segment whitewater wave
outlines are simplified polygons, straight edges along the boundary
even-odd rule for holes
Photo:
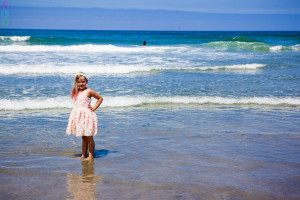
[[[159,52],[180,51],[184,51],[189,49],[189,47],[180,46],[129,46],[127,47],[111,45],[99,45],[87,44],[85,45],[72,45],[68,46],[52,45],[35,45],[31,46],[23,45],[14,45],[0,46],[0,52],[87,52],[110,53],[118,53],[120,52],[125,53],[129,53],[152,52]]]
[[[179,67],[181,66],[172,67],[153,65],[154,66],[136,65],[100,65],[102,66],[94,65],[76,65],[54,66],[49,64],[39,65],[0,65],[0,75],[11,75],[15,74],[36,75],[49,75],[53,74],[62,75],[68,75],[73,74],[79,71],[83,71],[90,75],[96,75],[101,74],[105,75],[114,74],[125,74],[142,72],[161,71],[170,71],[174,70],[183,71],[204,71],[227,70],[254,70],[267,66],[264,64],[253,63],[251,64],[229,65],[221,66],[213,66],[191,67]]]
[[[218,41],[216,42],[211,42],[195,46],[140,46],[136,45],[128,46],[118,46],[109,44],[107,45],[97,45],[93,44],[75,45],[62,46],[60,45],[18,45],[16,44],[0,46],[0,52],[67,52],[104,53],[167,53],[171,52],[178,53],[202,53],[207,47],[211,49],[225,50],[242,51],[251,51],[272,52],[295,51],[300,51],[300,43],[292,46],[287,46],[279,45],[275,46],[269,45],[265,43],[259,42],[251,42],[229,41]],[[15,40],[23,41],[26,40],[25,35],[24,38],[16,38]]]
[[[0,41],[15,41],[17,42],[22,41],[26,41],[30,39],[32,37],[30,36],[0,36]]]
[[[105,98],[101,107],[105,108],[112,107],[110,108],[140,106],[146,104],[208,104],[231,105],[243,105],[247,104],[268,105],[274,106],[278,105],[299,106],[300,104],[300,98],[286,97],[281,98],[277,97],[254,97],[232,98],[224,97],[202,96],[195,97],[189,96],[178,96],[164,97],[142,96],[129,96],[109,97],[105,96]],[[68,108],[72,108],[73,104],[72,100],[68,97],[64,97],[48,98],[38,98],[34,99],[30,98],[16,99],[0,99],[0,110],[34,110],[49,109]],[[93,100],[92,103],[96,103]]]

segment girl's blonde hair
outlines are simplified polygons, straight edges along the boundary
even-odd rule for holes
[[[72,100],[77,93],[78,95],[78,88],[77,83],[80,77],[84,77],[88,83],[88,79],[86,74],[82,72],[78,72],[75,77],[74,80],[74,84],[71,94],[71,96]]]

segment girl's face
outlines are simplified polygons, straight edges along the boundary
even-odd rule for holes
[[[77,84],[79,90],[83,90],[86,89],[86,86],[88,82],[83,76],[82,76],[78,79]]]

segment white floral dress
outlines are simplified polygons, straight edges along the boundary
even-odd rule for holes
[[[67,134],[71,134],[77,136],[93,136],[97,135],[98,131],[98,122],[96,114],[92,111],[91,111],[89,107],[91,102],[91,98],[87,96],[87,91],[90,89],[87,89],[79,94],[78,95],[76,101],[69,118],[68,125],[66,131]]]

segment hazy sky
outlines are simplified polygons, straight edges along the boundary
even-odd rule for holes
[[[97,8],[120,9],[156,9],[171,10],[192,11],[201,12],[224,13],[264,14],[300,14],[300,0],[5,0],[16,6],[45,7],[65,7],[88,8]]]
[[[195,0],[3,0],[10,4],[10,24],[9,28],[50,29],[82,29],[105,30],[300,30],[300,0]]]

